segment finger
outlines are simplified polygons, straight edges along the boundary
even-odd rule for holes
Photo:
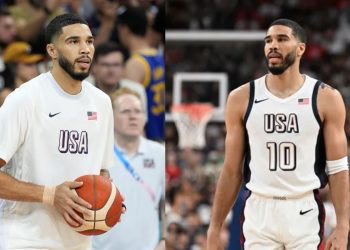
[[[67,182],[69,188],[72,189],[78,188],[82,186],[83,184],[83,182],[77,182],[73,181],[75,182]]]
[[[78,226],[84,223],[85,222],[83,218],[82,218],[70,207],[69,206],[66,210],[71,217],[79,223]]]
[[[67,212],[64,212],[63,215],[68,224],[74,227],[78,227],[79,225],[78,223],[71,219],[71,218]]]
[[[72,201],[72,203],[73,203],[71,207],[76,211],[80,212],[81,213],[82,213],[84,218],[92,218],[93,214],[93,211],[90,210],[84,207],[79,205],[76,203]]]
[[[83,199],[73,193],[72,194],[71,199],[76,203],[80,205],[89,209],[93,208],[92,207],[92,205]]]
[[[123,215],[126,211],[126,207],[125,204],[122,203],[122,213]]]
[[[330,250],[331,248],[330,249],[331,245],[331,240],[329,239],[327,239],[325,246],[325,250]]]

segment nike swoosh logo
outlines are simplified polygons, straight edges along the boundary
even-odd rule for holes
[[[265,98],[267,99],[263,99],[259,100],[255,99],[254,103],[258,103],[268,100],[270,98]]]
[[[300,210],[300,215],[303,215],[313,210],[314,209],[310,209],[305,211]]]
[[[56,113],[52,114],[51,113],[50,111],[49,116],[50,118],[55,116],[61,113],[61,112]]]

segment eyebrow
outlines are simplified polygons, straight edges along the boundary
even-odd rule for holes
[[[289,38],[289,36],[285,34],[277,34],[276,36],[279,38]],[[271,35],[269,35],[265,37],[264,40],[270,39],[271,37]]]
[[[78,36],[72,36],[68,37],[64,40],[67,41],[73,39],[79,39],[82,37]],[[92,36],[88,36],[87,39],[93,39],[95,38],[91,35]]]

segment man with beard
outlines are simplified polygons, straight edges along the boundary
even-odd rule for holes
[[[349,179],[346,136],[344,131],[345,109],[342,98],[338,91],[319,81],[301,73],[299,69],[301,57],[305,51],[306,35],[302,27],[294,21],[279,18],[270,25],[265,38],[265,54],[269,71],[267,75],[246,84],[231,92],[228,99],[226,114],[226,152],[224,166],[218,182],[210,225],[208,231],[207,249],[213,250],[220,249],[219,234],[225,218],[236,198],[242,182],[246,185],[248,193],[241,219],[242,226],[241,237],[242,249],[256,250],[275,249],[342,249],[346,249],[349,226]],[[318,189],[323,187],[329,182],[331,196],[337,216],[337,224],[335,229],[327,240],[323,241],[324,208],[319,198]]]
[[[84,80],[88,76],[94,52],[94,39],[86,22],[78,16],[66,14],[57,17],[51,21],[46,30],[47,52],[54,62],[51,71],[34,78],[21,86],[8,96],[0,111],[0,168],[0,192],[2,216],[1,223],[3,228],[1,237],[2,249],[88,249],[90,245],[90,238],[76,233],[70,226],[77,226],[83,223],[82,216],[89,215],[91,205],[76,195],[74,189],[83,186],[82,182],[73,182],[77,177],[89,174],[100,174],[109,177],[108,168],[113,167],[113,115],[111,102],[108,96]]]

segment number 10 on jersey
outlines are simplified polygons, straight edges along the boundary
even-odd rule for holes
[[[282,142],[278,144],[275,142],[267,142],[266,145],[269,151],[269,170],[272,171],[276,171],[278,166],[281,170],[286,171],[293,171],[296,167],[296,145],[291,142]]]

